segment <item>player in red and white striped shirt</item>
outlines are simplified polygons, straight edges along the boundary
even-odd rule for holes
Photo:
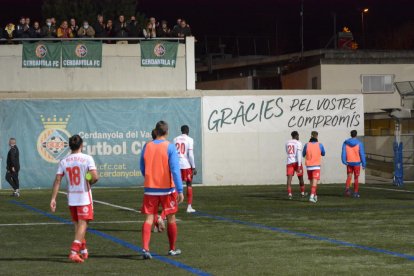
[[[286,168],[287,178],[287,186],[288,198],[292,200],[292,192],[291,185],[292,179],[295,173],[295,171],[299,180],[301,194],[302,198],[306,196],[305,191],[305,186],[303,178],[302,154],[302,144],[299,140],[299,134],[297,131],[293,131],[291,134],[292,139],[286,142],[285,146],[287,155],[287,164]]]
[[[197,171],[195,165],[193,149],[194,142],[192,138],[188,136],[189,132],[189,128],[187,125],[183,125],[181,128],[182,135],[178,136],[179,137],[174,138],[174,143],[176,147],[179,157],[179,161],[181,172],[182,181],[186,182],[187,188],[187,200],[188,204],[187,209],[187,213],[191,213],[197,211],[192,208],[193,194],[192,185],[193,175],[197,175]]]
[[[68,258],[74,262],[81,263],[88,258],[88,252],[86,246],[85,234],[87,230],[88,222],[93,220],[93,205],[91,189],[91,185],[98,181],[98,175],[95,163],[92,157],[82,153],[83,141],[79,135],[75,135],[69,138],[69,146],[71,150],[71,154],[66,157],[59,162],[58,170],[55,178],[50,206],[52,212],[56,212],[56,200],[63,176],[66,175],[67,183],[67,193],[68,203],[72,218],[75,225],[75,237],[71,247],[71,252]],[[88,172],[93,177],[87,180],[86,176]]]

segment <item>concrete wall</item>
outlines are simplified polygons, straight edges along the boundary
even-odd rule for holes
[[[318,87],[316,88],[320,89],[321,87],[321,66],[317,66],[302,70],[289,74],[285,75],[282,75],[282,85],[283,89],[312,89],[312,80],[315,76],[316,77],[318,81]]]
[[[408,64],[323,64],[282,76],[283,89],[312,89],[312,77],[317,77],[320,82],[319,88],[327,94],[336,93],[360,93],[362,89],[361,75],[378,74],[390,74],[395,75],[394,82],[414,80],[414,65]],[[397,108],[401,106],[401,99],[399,93],[396,91],[392,93],[380,93],[364,94],[364,108],[366,113],[382,112],[382,108]],[[404,105],[408,108],[413,108],[412,100],[408,100]]]
[[[361,75],[366,74],[390,74],[395,75],[394,82],[402,81],[413,80],[414,74],[414,65],[406,64],[355,64],[350,65],[322,65],[322,89],[327,91],[340,88],[342,92],[353,91],[362,91]],[[393,93],[387,93],[383,94],[379,93],[371,94],[364,94],[365,113],[380,112],[383,107],[384,108],[401,107],[401,101],[399,93],[396,91]],[[412,106],[407,106],[408,108],[412,108]]]
[[[120,92],[151,91],[169,91],[186,90],[188,85],[186,71],[189,70],[192,75],[193,88],[194,90],[194,57],[192,57],[193,64],[186,64],[185,54],[186,48],[186,44],[180,44],[178,51],[176,68],[140,67],[140,48],[139,44],[128,44],[124,45],[110,44],[103,44],[103,49],[102,68],[66,68],[54,69],[22,68],[22,45],[0,45],[0,93],[21,92],[111,92],[116,98],[116,94]]]
[[[248,76],[250,77],[244,77],[229,79],[218,80],[210,81],[196,82],[196,88],[198,89],[215,90],[246,90],[253,89],[253,81],[252,77]]]

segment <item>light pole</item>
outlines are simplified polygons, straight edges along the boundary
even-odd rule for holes
[[[300,34],[301,44],[301,58],[303,58],[304,46],[304,4],[304,0],[301,0],[301,8],[300,12],[301,22]]]
[[[361,20],[362,34],[363,46],[364,50],[366,48],[366,44],[365,29],[364,14],[367,14],[369,10],[368,8],[364,8],[363,10],[362,8],[361,15]]]

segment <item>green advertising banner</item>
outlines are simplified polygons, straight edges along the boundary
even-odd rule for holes
[[[98,68],[102,67],[102,42],[98,41],[71,41],[67,42],[62,42],[62,67],[85,67]]]
[[[60,68],[61,56],[61,43],[45,42],[41,42],[33,43],[23,42],[22,65],[23,68]]]
[[[141,66],[146,67],[175,67],[176,63],[178,47],[178,42],[158,41],[140,41],[141,53]]]

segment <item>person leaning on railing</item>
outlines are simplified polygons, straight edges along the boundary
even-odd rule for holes
[[[15,33],[15,25],[12,23],[8,23],[5,28],[4,31],[4,35],[7,40],[8,45],[9,44],[13,44],[12,38],[13,40]]]
[[[69,28],[71,29],[72,33],[75,36],[73,37],[77,37],[77,32],[78,34],[79,27],[76,22],[76,19],[75,18],[71,18],[70,20],[70,24]]]
[[[170,37],[171,35],[171,30],[168,26],[168,24],[166,20],[162,20],[160,25],[157,29],[156,31],[157,33],[157,37]]]
[[[98,38],[102,38],[107,36],[106,33],[106,27],[104,21],[103,15],[99,14],[97,16],[97,20],[92,26],[95,31],[95,37]]]
[[[40,23],[37,21],[35,21],[33,25],[33,29],[32,33],[31,38],[41,38],[42,36],[41,32]]]
[[[114,37],[113,22],[111,19],[109,19],[106,24],[106,28],[105,29],[106,33],[106,37]],[[106,43],[111,44],[114,42],[110,40],[107,40]]]
[[[134,38],[138,38],[141,33],[141,29],[137,21],[135,16],[131,16],[131,17],[130,21],[128,25],[129,31],[128,36]],[[133,43],[134,44],[138,43],[138,41],[134,40],[130,40],[129,43]]]
[[[53,26],[50,18],[46,19],[46,25],[42,27],[42,37],[47,38],[56,38],[57,36],[56,32],[56,28]]]
[[[113,29],[113,31],[115,35],[115,37],[120,38],[125,38],[127,39],[129,35],[129,27],[127,23],[126,24],[124,15],[120,15],[119,18],[118,22],[115,23]],[[128,44],[128,41],[126,40],[119,40],[115,43],[120,44]]]
[[[85,20],[83,23],[83,25],[79,28],[78,33],[78,37],[82,38],[86,37],[93,38],[95,35],[95,31],[92,26],[89,25],[88,21]]]
[[[189,25],[187,24],[186,20],[182,19],[181,18],[180,24],[179,26],[174,28],[172,36],[175,37],[184,38],[188,36],[192,36],[191,30]]]
[[[73,38],[73,35],[72,30],[68,27],[68,23],[65,19],[65,22],[64,20],[59,28],[58,27],[57,33],[57,37],[60,38]]]
[[[152,38],[156,38],[157,37],[156,33],[156,29],[154,28],[152,23],[150,22],[151,21],[147,22],[146,28],[142,30],[143,36],[144,38],[148,39]]]

